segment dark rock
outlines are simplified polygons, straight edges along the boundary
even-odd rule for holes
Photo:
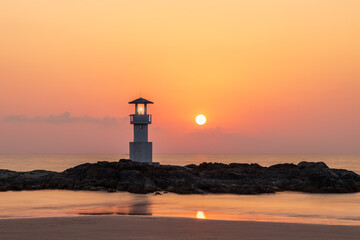
[[[299,163],[298,166],[300,169],[307,168],[328,168],[328,166],[323,162],[309,162],[303,161]]]
[[[132,161],[128,159],[120,159],[119,162],[126,163],[131,163]]]
[[[315,193],[347,193],[360,191],[360,176],[353,172],[340,169],[330,169],[324,162],[302,162],[297,165],[293,164],[278,164],[268,167],[263,167],[257,164],[249,164],[233,163],[229,164],[215,163],[203,163],[199,165],[191,164],[184,167],[167,165],[153,165],[122,159],[118,162],[110,162],[100,161],[93,164],[87,163],[68,169],[61,173],[39,170],[28,172],[18,172],[6,170],[0,170],[0,191],[16,190],[61,189],[116,192],[114,191],[126,191],[134,193],[153,193],[158,194],[170,192],[185,194],[224,193],[247,194],[272,193],[282,191],[297,191]]]
[[[195,168],[198,166],[194,164],[188,164],[190,165],[186,165],[185,168]]]

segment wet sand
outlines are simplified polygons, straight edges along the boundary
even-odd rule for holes
[[[81,217],[36,218],[24,219],[12,219],[0,220],[0,240],[34,239],[38,240],[49,239],[55,240],[74,239],[82,240],[103,239],[111,240],[114,239],[238,239],[245,240],[266,239],[273,240],[284,239],[301,240],[299,239],[336,240],[359,239],[360,235],[360,227],[356,226],[342,226],[288,223],[254,222],[206,220],[185,218],[152,217],[130,216],[85,216]]]

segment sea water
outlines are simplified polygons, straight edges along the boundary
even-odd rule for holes
[[[350,170],[360,174],[360,155],[154,155],[153,160],[155,162],[166,165],[178,165],[182,166],[190,164],[199,164],[203,162],[236,163],[257,163],[263,166],[269,166],[281,163],[292,163],[296,164],[302,161],[317,162],[321,161],[326,163],[329,167]],[[129,155],[0,155],[0,169],[5,169],[17,171],[45,170],[58,171],[62,171],[80,164],[87,163],[95,163],[98,161],[117,161],[120,159],[128,159]]]
[[[360,193],[344,194],[314,194],[291,192],[282,192],[274,194],[244,195],[226,194],[182,195],[167,193],[162,195],[146,194],[134,194],[123,192],[110,193],[102,192],[55,190],[41,190],[37,191],[0,192],[0,218],[50,217],[57,216],[106,215],[112,214],[125,215],[140,215],[186,217],[196,217],[198,211],[202,211],[207,219],[232,220],[245,220],[307,223],[354,225],[360,225]],[[233,162],[246,163],[258,163],[263,166],[268,166],[279,163],[297,163],[301,161],[324,161],[329,167],[347,169],[360,173],[360,156],[353,156],[347,155],[343,156],[303,155],[278,156],[210,155],[155,155],[153,160],[164,164],[185,165],[193,163],[198,164],[202,162],[216,162],[229,163]],[[0,154],[0,169],[6,169],[20,171],[26,171],[38,169],[61,171],[82,163],[102,161],[116,161],[122,158],[128,158],[127,155],[15,155],[8,156]]]

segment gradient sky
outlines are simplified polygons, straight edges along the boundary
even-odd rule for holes
[[[132,127],[127,116],[133,112],[133,106],[126,103],[140,96],[156,102],[149,108],[154,117],[149,133],[154,145],[154,154],[360,154],[360,0],[183,0],[179,1],[159,0],[104,1],[92,0],[65,1],[61,0],[1,0],[0,8],[0,154],[87,154],[128,153],[128,143],[132,138]],[[194,119],[200,112],[208,117],[207,125],[196,126]]]

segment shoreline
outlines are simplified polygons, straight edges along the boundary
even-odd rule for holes
[[[89,213],[83,214],[79,213],[79,214],[58,215],[58,216],[53,215],[43,216],[26,217],[24,216],[4,218],[0,218],[0,222],[10,220],[31,220],[42,219],[47,220],[45,219],[78,218],[95,218],[100,217],[98,218],[105,217],[103,218],[112,217],[138,218],[159,219],[178,219],[202,221],[209,221],[232,222],[237,222],[260,223],[266,223],[293,224],[308,225],[331,226],[359,227],[360,229],[360,225],[356,224],[350,224],[346,223],[342,224],[338,223],[326,223],[314,222],[280,221],[264,219],[263,220],[241,219],[221,219],[207,218],[203,219],[194,217],[186,216],[177,216],[161,215],[139,214],[127,214],[105,213]]]
[[[334,239],[353,240],[357,239],[360,234],[360,226],[332,225],[314,224],[247,221],[216,220],[176,217],[138,216],[112,216],[83,216],[61,217],[32,218],[0,219],[0,238],[5,240],[8,239],[35,239],[39,240],[46,239],[78,239],[82,240],[101,239],[184,239],[240,239],[244,240],[251,239],[268,239],[272,240],[289,239]]]
[[[256,220],[244,218],[236,219],[235,218],[227,219],[207,218],[203,219],[195,217],[189,216],[179,216],[163,215],[141,214],[120,214],[107,212],[105,213],[84,213],[56,215],[28,216],[21,216],[4,218],[0,218],[0,221],[15,220],[47,219],[74,218],[81,218],[112,217],[116,218],[117,217],[133,218],[166,219],[185,219],[201,221],[240,222],[268,223],[291,224],[311,225],[328,226],[340,226],[359,227],[360,229],[360,224],[343,223],[327,222],[326,221],[320,222],[312,222],[292,221],[269,219],[262,219],[260,218]]]

